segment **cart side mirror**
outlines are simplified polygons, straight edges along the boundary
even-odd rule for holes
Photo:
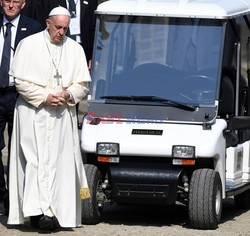
[[[232,117],[229,122],[229,129],[232,130],[239,130],[250,129],[250,116],[234,116],[236,117]]]

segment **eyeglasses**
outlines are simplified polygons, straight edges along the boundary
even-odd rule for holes
[[[4,3],[9,5],[10,4],[12,3],[13,5],[17,5],[22,3],[24,1],[22,0],[3,0]]]

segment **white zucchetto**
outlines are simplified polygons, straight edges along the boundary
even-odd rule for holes
[[[71,16],[69,12],[66,8],[59,6],[54,8],[50,11],[49,16],[50,18],[50,16],[61,15],[65,15],[70,17]]]

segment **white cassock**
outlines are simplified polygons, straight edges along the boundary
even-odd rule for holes
[[[15,78],[16,88],[20,94],[17,101],[15,109],[10,161],[9,183],[10,205],[8,224],[23,224],[26,217],[43,214],[50,216],[56,216],[61,227],[75,227],[81,225],[81,199],[88,198],[89,192],[84,167],[82,163],[79,140],[75,104],[86,97],[88,91],[87,84],[90,79],[84,52],[81,46],[72,39],[65,37],[62,45],[51,44],[47,29],[45,31],[35,34],[21,41],[16,51],[10,72]],[[45,107],[44,102],[49,94],[55,94],[62,90],[69,90],[73,99],[68,105],[56,108]],[[55,76],[57,70],[62,77],[58,80]]]

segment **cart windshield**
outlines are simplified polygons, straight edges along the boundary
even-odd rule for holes
[[[148,98],[155,97],[184,104],[203,106],[211,105],[215,105],[217,93],[217,82],[221,72],[223,41],[223,24],[221,20],[207,19],[176,18],[156,17],[132,16],[117,16],[99,15],[97,21],[97,26],[92,68],[92,80],[90,94],[92,100],[105,100],[109,99],[122,101],[127,100],[132,103],[139,101],[141,96],[144,103],[153,102]],[[157,102],[155,98],[153,101]]]

